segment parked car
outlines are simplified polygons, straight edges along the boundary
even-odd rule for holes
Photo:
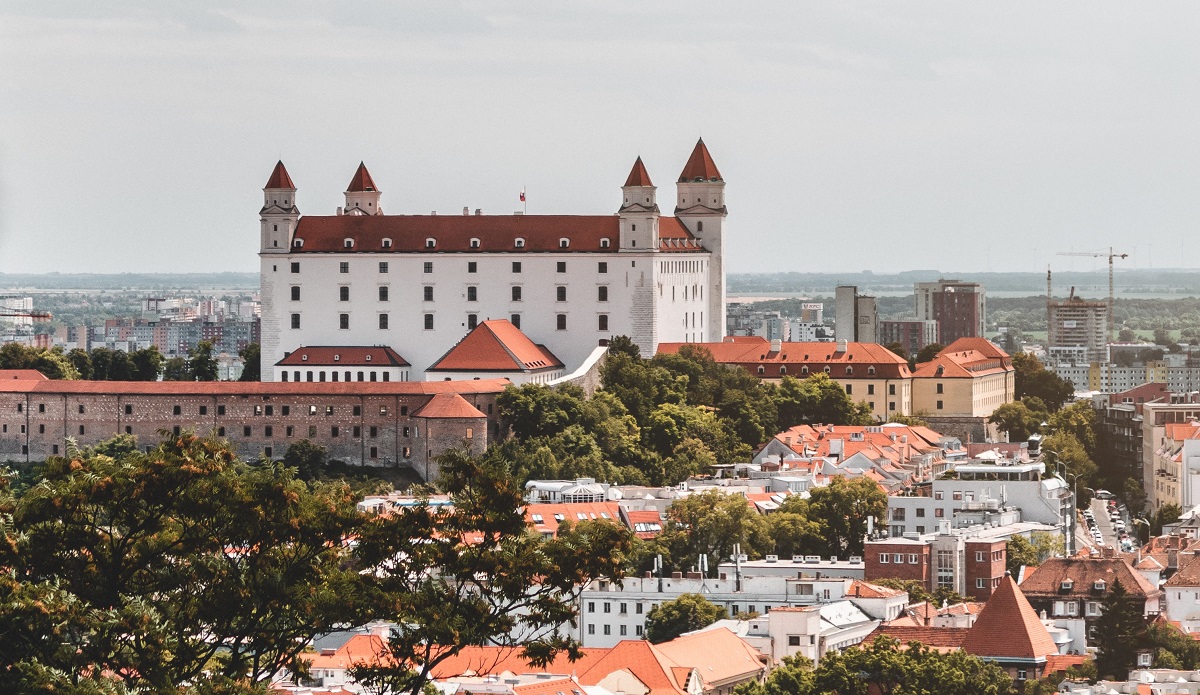
[[[1098,499],[1105,500],[1111,500],[1115,499],[1115,495],[1109,491],[1102,489],[1096,489],[1095,492],[1094,497]]]

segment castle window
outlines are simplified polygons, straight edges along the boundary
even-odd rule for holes
[[[827,367],[824,367],[824,372],[827,374],[829,374],[831,370],[829,366],[825,366]]]
[[[354,247],[354,243],[353,239],[349,238],[345,238],[343,244],[345,249],[351,249]]]
[[[477,286],[467,286],[467,301],[472,302],[477,301]]]
[[[521,314],[512,314],[510,317],[510,323],[512,323],[514,327],[520,329],[521,319]]]
[[[702,232],[703,230],[703,222],[701,221],[697,221],[697,232]]]
[[[434,288],[431,286],[423,286],[423,301],[429,302],[434,301]]]
[[[565,261],[559,261],[556,265],[556,269],[557,273],[567,273],[567,265]]]
[[[378,295],[379,301],[385,302],[389,300],[389,290],[388,286],[384,285],[378,287]]]
[[[522,273],[522,265],[520,261],[513,261],[512,264],[512,273]]]
[[[806,366],[802,366],[801,369],[801,374],[806,375],[809,373],[809,368]]]
[[[852,375],[853,373],[853,368],[849,366],[848,365],[845,369],[846,376],[847,375]]]
[[[876,371],[874,366],[869,366],[867,370],[868,375],[873,375],[877,372]]]
[[[300,286],[291,286],[291,300],[296,301],[300,300]]]
[[[637,230],[636,224],[634,223],[632,224],[631,225],[631,230],[632,232],[636,232]]]
[[[559,248],[564,249],[568,248],[570,243],[569,238],[559,238]]]
[[[515,239],[514,244],[515,248],[525,248],[525,239],[519,237]]]
[[[339,272],[343,274],[349,274],[349,266],[348,262],[339,262]]]
[[[760,365],[757,369],[758,374],[765,374],[765,367]]]
[[[512,287],[511,292],[512,301],[517,302],[522,301],[522,290],[521,286],[517,285]]]
[[[433,271],[433,262],[425,262],[423,265],[423,272],[426,274],[431,274]]]
[[[300,313],[292,313],[291,316],[291,329],[300,329]]]
[[[382,241],[382,248],[388,249],[392,248],[392,239],[388,238],[384,238]]]
[[[434,315],[430,313],[426,313],[424,316],[424,330],[433,330],[434,326]]]
[[[388,329],[389,320],[388,319],[388,314],[382,312],[379,316],[379,329]]]
[[[467,325],[468,329],[473,329],[477,326],[478,320],[477,314],[467,314]]]
[[[472,261],[468,263],[468,273],[472,273],[472,274],[477,272],[477,262]]]
[[[388,262],[379,262],[379,273],[384,274],[389,273],[389,267]]]
[[[606,249],[610,247],[610,238],[601,238],[600,243],[600,247]]]
[[[475,249],[480,248],[480,240],[477,238],[470,238],[470,248]]]
[[[597,272],[600,274],[607,274],[608,266],[608,262],[598,262]]]
[[[291,273],[296,274],[300,273],[300,262],[292,262],[290,265],[290,269]]]
[[[339,301],[346,302],[350,300],[349,293],[350,287],[346,286],[339,286]]]
[[[427,238],[425,242],[425,248],[432,249],[436,247],[436,239],[432,238]]]
[[[278,226],[279,225],[275,224],[273,226],[273,231],[278,231]]]
[[[298,238],[293,240],[293,247],[296,248],[302,248],[303,246],[303,239]]]
[[[598,302],[608,302],[608,287],[604,285],[597,286]]]
[[[556,314],[556,330],[567,330],[567,318],[566,314]]]
[[[349,314],[344,313],[339,315],[339,328],[343,330],[349,329]]]
[[[599,314],[598,317],[598,330],[603,331],[609,330],[608,323],[608,318],[609,318],[607,314]]]
[[[561,302],[567,301],[566,290],[568,289],[564,286],[556,286],[556,301]]]
[[[779,371],[781,375],[785,375],[787,372],[787,368],[785,365],[781,365]]]

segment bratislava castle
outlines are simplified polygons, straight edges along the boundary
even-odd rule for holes
[[[579,367],[603,340],[627,334],[649,357],[661,342],[713,342],[725,336],[725,275],[722,254],[726,210],[722,178],[704,142],[699,141],[678,178],[674,216],[661,216],[654,185],[639,157],[622,188],[622,203],[616,215],[495,215],[383,214],[381,192],[361,163],[345,193],[345,207],[328,216],[301,215],[297,206],[297,189],[281,161],[277,164],[264,190],[261,218],[262,379],[286,378],[271,367],[302,346],[388,346],[410,364],[414,380],[484,320],[507,320],[560,359],[568,372]]]

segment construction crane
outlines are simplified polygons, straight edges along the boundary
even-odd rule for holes
[[[1114,258],[1126,259],[1130,254],[1122,253],[1115,253],[1112,247],[1108,247],[1108,252],[1058,252],[1058,256],[1068,256],[1102,258],[1107,257],[1108,261],[1108,305],[1107,309],[1108,335],[1108,342],[1114,342]]]

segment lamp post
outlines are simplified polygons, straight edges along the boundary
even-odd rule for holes
[[[1067,474],[1065,464],[1060,460],[1061,454],[1056,451],[1043,448],[1043,454],[1053,454],[1052,462],[1058,472],[1058,476],[1065,482],[1064,475],[1072,475],[1076,478],[1073,482],[1071,490],[1070,509],[1069,520],[1064,513],[1064,532],[1068,555],[1073,555],[1076,551],[1076,527],[1078,523],[1077,514],[1077,505],[1076,486],[1078,474]]]

